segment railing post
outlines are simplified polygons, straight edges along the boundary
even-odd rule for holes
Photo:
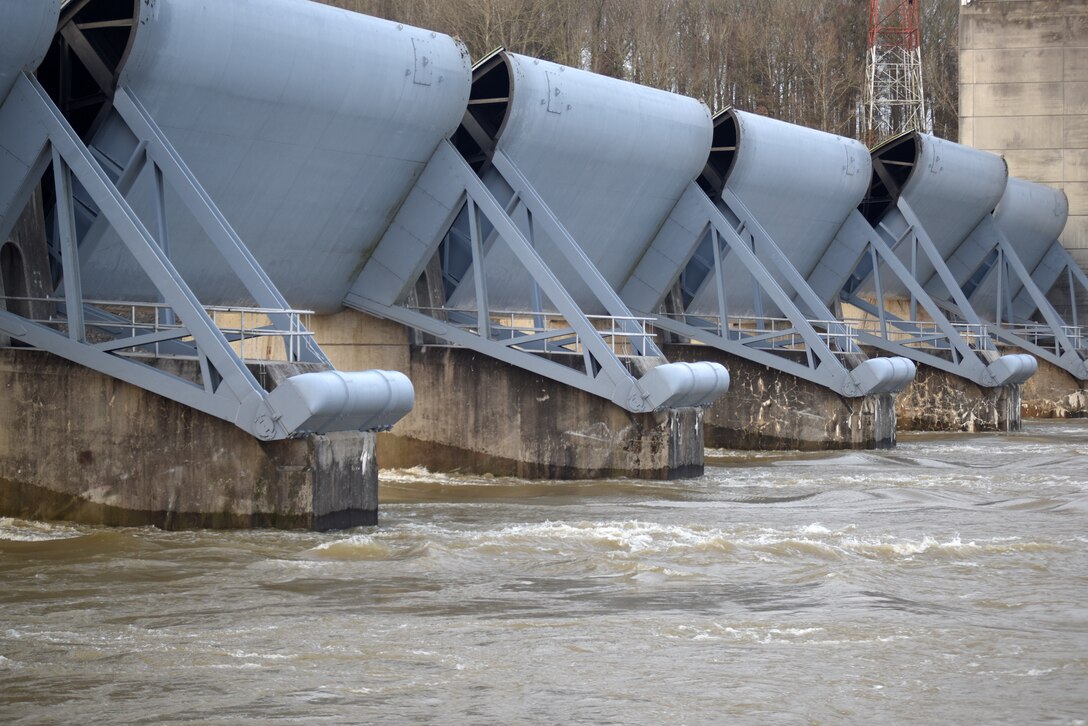
[[[65,305],[69,339],[80,342],[86,342],[86,338],[77,236],[74,208],[71,169],[54,146],[52,153],[54,180],[56,199],[56,211],[61,245],[61,257],[63,272],[63,285],[65,293]]]

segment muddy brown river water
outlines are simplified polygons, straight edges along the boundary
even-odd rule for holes
[[[759,455],[711,450],[705,477],[675,482],[614,481],[559,483],[433,475],[422,471],[383,472],[381,527],[326,534],[295,532],[169,532],[0,520],[0,722],[587,724],[841,723],[1082,724],[1088,720],[1088,422],[1033,423],[1018,435],[905,435],[894,452]]]

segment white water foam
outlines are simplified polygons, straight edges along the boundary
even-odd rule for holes
[[[403,559],[424,556],[432,552],[453,553],[463,551],[500,554],[535,553],[566,556],[583,552],[602,553],[611,559],[652,556],[685,557],[689,554],[716,553],[720,556],[740,557],[753,556],[761,560],[800,559],[842,560],[851,558],[909,561],[926,558],[977,563],[980,557],[1013,553],[1068,550],[1068,543],[1026,541],[1008,537],[963,541],[958,534],[945,537],[926,535],[911,537],[859,533],[853,523],[833,530],[817,522],[789,529],[738,527],[731,529],[674,525],[632,520],[605,522],[579,521],[548,521],[532,524],[521,524],[480,531],[451,530],[435,525],[410,525],[394,530],[356,535],[321,544],[307,552],[320,559]]]
[[[0,519],[0,540],[5,540],[17,542],[36,542],[69,539],[82,536],[83,533],[74,527],[52,523],[27,521],[4,517]]]

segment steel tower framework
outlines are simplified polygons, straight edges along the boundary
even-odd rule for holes
[[[873,146],[897,134],[913,130],[928,132],[923,86],[919,10],[921,0],[869,0],[870,14],[868,41],[869,48],[866,65],[866,99],[868,143]]]

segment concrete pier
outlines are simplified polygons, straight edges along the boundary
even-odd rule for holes
[[[671,345],[664,348],[669,361],[709,360],[725,364],[731,373],[731,390],[705,411],[703,424],[705,445],[713,448],[779,450],[877,449],[894,447],[896,430],[895,394],[884,394],[855,398],[846,398],[825,387],[726,353],[701,346]]]
[[[460,471],[529,478],[568,479],[622,477],[665,479],[693,477],[703,474],[702,410],[687,408],[652,414],[634,414],[596,396],[465,349],[425,344],[424,337],[397,324],[351,310],[334,315],[314,317],[311,326],[320,345],[337,367],[365,365],[404,372],[416,388],[416,408],[390,432],[378,435],[378,458],[384,468],[421,466],[434,471]]]
[[[1065,370],[1046,361],[1040,359],[1038,372],[1023,385],[1021,397],[1021,410],[1024,418],[1081,418],[1088,417],[1088,390],[1085,386],[1085,382],[1076,379]]]
[[[263,443],[231,424],[46,353],[27,350],[0,349],[0,508],[0,516],[131,526],[152,525],[168,529],[258,527],[334,529],[377,524],[377,471],[374,433],[338,433]]]
[[[927,365],[919,364],[914,382],[898,398],[896,404],[897,427],[901,431],[998,432],[1020,431],[1021,426],[1021,385],[1011,385],[994,388],[982,387],[963,378]]]

